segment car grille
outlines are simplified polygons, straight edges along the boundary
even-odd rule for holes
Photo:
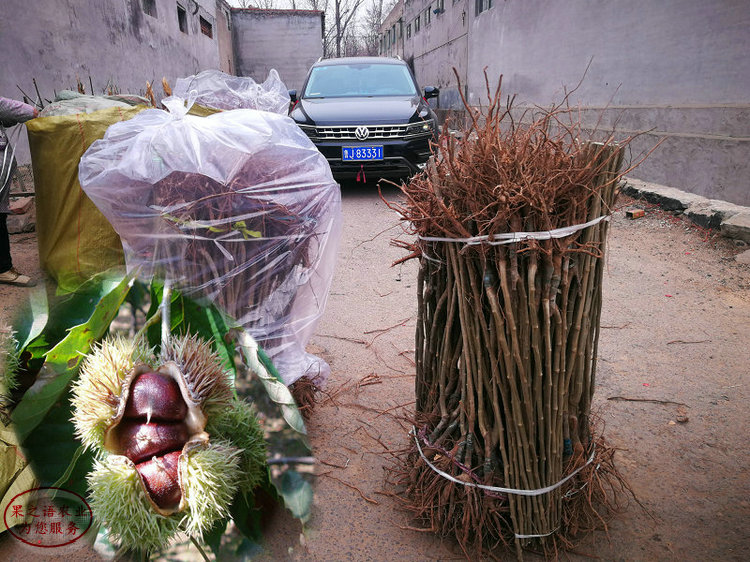
[[[421,133],[407,135],[408,123],[401,125],[371,125],[367,126],[368,132],[367,141],[378,139],[393,139],[410,137],[425,136],[430,133]],[[319,140],[359,140],[356,135],[357,126],[318,126],[315,128],[316,136]]]

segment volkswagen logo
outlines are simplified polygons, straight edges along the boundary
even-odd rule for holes
[[[358,140],[363,141],[367,139],[369,135],[369,129],[365,126],[360,126],[356,128],[355,132],[355,136]]]

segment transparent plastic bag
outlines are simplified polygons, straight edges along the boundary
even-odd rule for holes
[[[198,294],[209,298],[238,320],[271,356],[288,386],[303,375],[322,385],[330,370],[324,361],[303,351],[324,309],[332,277],[341,225],[340,191],[323,156],[289,117],[263,111],[241,110],[221,112],[205,117],[189,116],[183,100],[175,97],[163,101],[169,110],[147,109],[129,121],[112,125],[103,139],[94,143],[80,161],[79,177],[82,188],[109,220],[122,239],[129,270],[140,268],[139,276],[166,278],[187,294]]]
[[[217,70],[207,70],[195,75],[178,79],[173,90],[173,96],[185,99],[194,99],[196,104],[206,107],[222,110],[243,109],[254,109],[286,115],[289,107],[290,97],[286,88],[275,69],[271,69],[265,82],[259,84],[249,77],[241,77],[229,75]]]

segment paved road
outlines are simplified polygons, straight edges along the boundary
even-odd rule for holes
[[[614,217],[607,260],[596,404],[606,424],[605,435],[619,449],[617,463],[651,516],[632,503],[610,526],[610,542],[601,532],[583,543],[578,552],[608,560],[743,560],[750,550],[750,503],[748,386],[750,327],[750,268],[736,264],[731,255],[737,251],[727,240],[714,238],[668,215],[650,211],[644,219],[627,220],[619,210]],[[313,516],[302,538],[299,526],[279,515],[270,522],[268,560],[429,560],[461,557],[451,542],[405,528],[413,524],[383,483],[390,451],[406,446],[408,427],[393,414],[409,414],[413,397],[413,356],[416,307],[416,262],[389,267],[404,252],[390,245],[390,239],[401,235],[398,218],[379,198],[373,186],[346,185],[343,193],[344,229],[334,282],[326,312],[309,347],[333,366],[325,400],[314,413],[309,429],[316,454],[321,462]],[[24,269],[33,271],[36,258],[33,235],[12,239]],[[1,315],[6,318],[21,289],[0,288]],[[26,552],[4,540],[1,551],[22,561]],[[612,397],[682,402],[685,406],[652,402],[607,400]]]
[[[750,549],[750,481],[748,468],[750,415],[747,410],[750,330],[750,269],[732,261],[737,251],[729,241],[713,237],[669,215],[653,211],[641,220],[627,220],[621,210],[614,217],[607,260],[596,408],[600,408],[610,443],[620,448],[618,465],[653,518],[633,503],[610,525],[610,542],[600,533],[583,544],[578,551],[608,560],[741,560]],[[344,232],[334,284],[327,311],[312,344],[330,361],[333,371],[328,390],[332,398],[317,410],[310,425],[312,440],[327,476],[319,477],[315,512],[307,534],[306,547],[295,546],[292,558],[315,560],[421,560],[455,558],[457,549],[449,542],[402,528],[413,524],[393,499],[382,495],[386,448],[395,450],[407,445],[407,428],[387,414],[410,412],[413,395],[412,356],[416,310],[416,263],[390,268],[391,262],[405,254],[389,242],[401,233],[397,219],[370,187],[344,186]],[[682,402],[687,406],[609,399],[614,397]],[[291,531],[277,535],[295,543],[296,535]]]

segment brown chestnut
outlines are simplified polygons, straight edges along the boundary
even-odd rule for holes
[[[179,486],[178,467],[179,451],[175,451],[135,465],[152,500],[162,509],[173,509],[179,505],[181,498],[181,491]]]
[[[145,423],[140,420],[134,420],[124,419],[117,429],[117,434],[120,453],[137,463],[154,456],[162,455],[169,452],[181,449],[188,439],[188,431],[184,423]]]
[[[172,378],[157,372],[147,372],[139,375],[135,378],[130,388],[130,392],[123,417],[130,418],[142,417],[150,421],[181,421],[187,416],[187,407],[177,382]]]

